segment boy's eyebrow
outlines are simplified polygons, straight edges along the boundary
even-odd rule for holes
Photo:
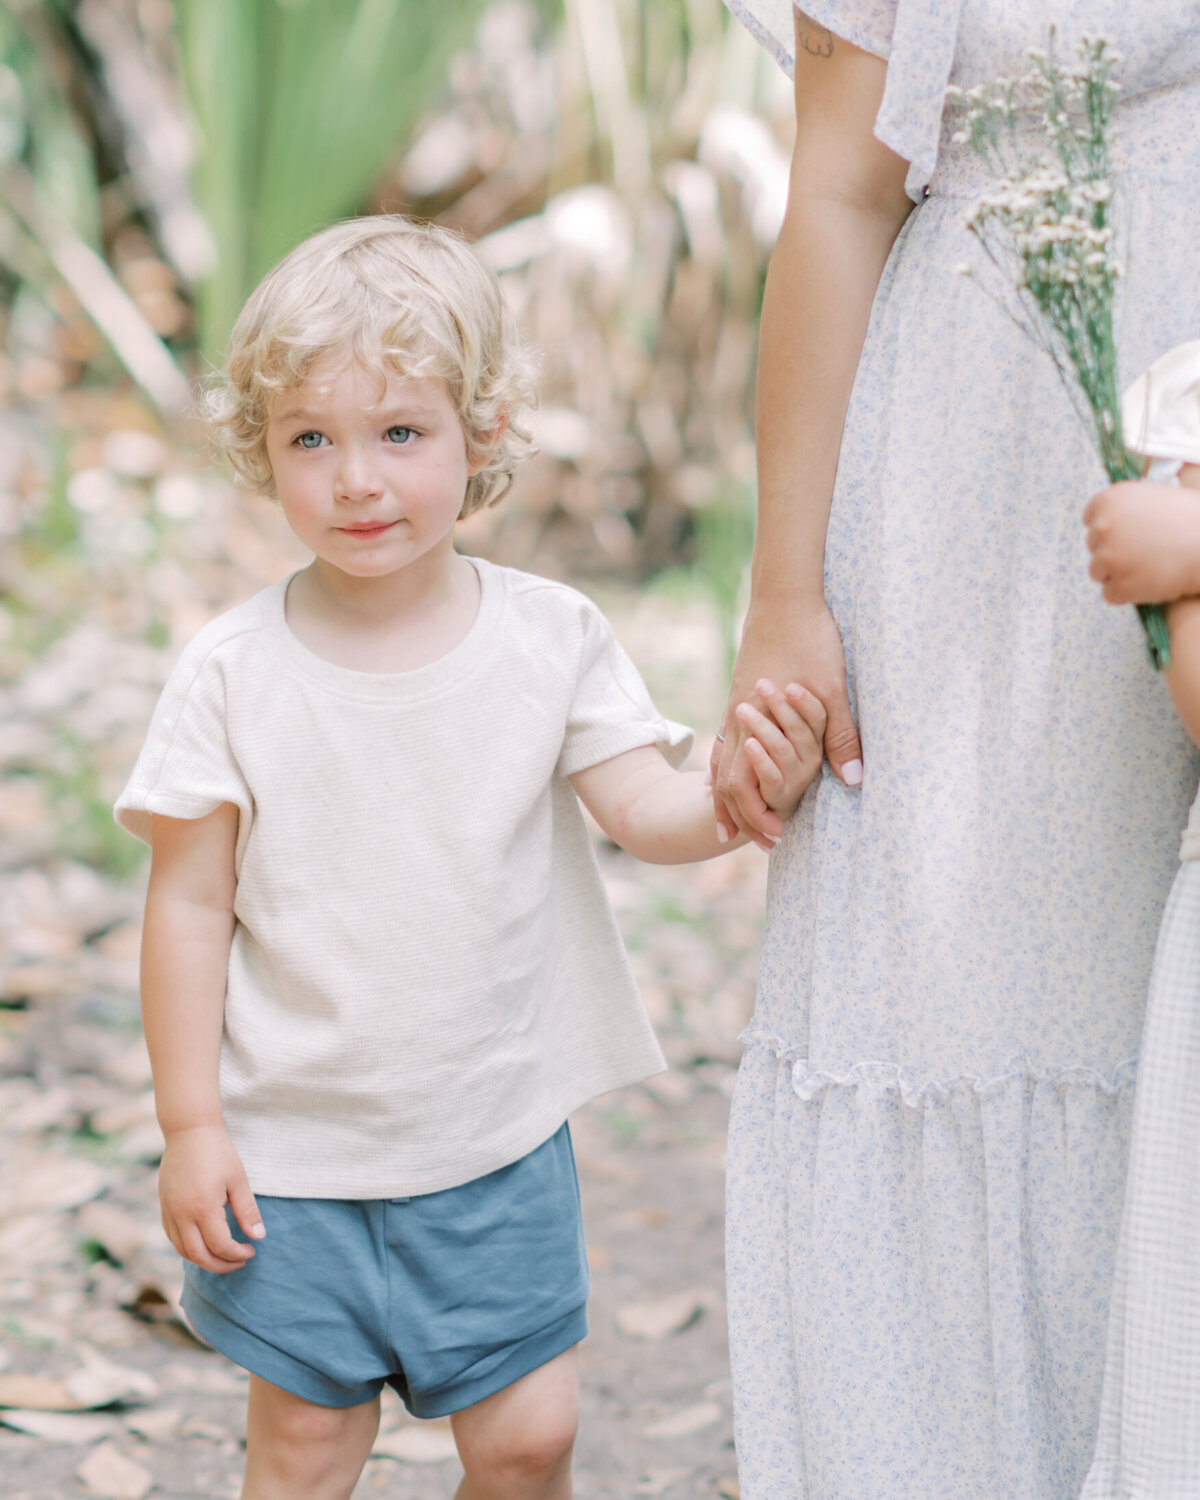
[[[371,414],[381,419],[407,417],[427,418],[436,414],[436,407],[417,398],[407,399],[401,398],[386,406],[371,409]],[[271,414],[275,421],[287,424],[298,421],[312,422],[317,425],[329,415],[322,407],[290,406]]]

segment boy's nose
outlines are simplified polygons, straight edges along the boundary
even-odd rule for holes
[[[337,499],[356,500],[377,495],[381,488],[377,471],[366,455],[353,449],[344,449],[335,476],[335,494]]]

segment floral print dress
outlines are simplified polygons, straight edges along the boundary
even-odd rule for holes
[[[1157,929],[1196,772],[1196,759],[1147,660],[1135,612],[1106,607],[1089,577],[1080,510],[1104,476],[1049,362],[957,267],[976,253],[961,216],[986,180],[941,113],[945,88],[1018,72],[1054,22],[1065,54],[1083,33],[1108,35],[1122,55],[1114,134],[1127,272],[1117,321],[1124,381],[1200,327],[1200,0],[804,0],[813,20],[889,62],[876,134],[908,161],[912,212],[881,282],[848,413],[828,532],[825,590],[843,638],[866,770],[860,791],[825,775],[808,795],[773,856],[759,996],[732,1108],[729,1162],[728,1280],[739,1465],[745,1500],[1076,1500],[1095,1444],[1139,1032]],[[784,66],[790,66],[792,11],[788,0],[726,0]]]

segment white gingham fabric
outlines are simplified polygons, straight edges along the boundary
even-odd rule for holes
[[[1163,918],[1150,990],[1135,1101],[1130,1161],[1113,1296],[1100,1428],[1095,1459],[1081,1500],[1200,1500],[1200,862],[1188,859],[1180,868]]]

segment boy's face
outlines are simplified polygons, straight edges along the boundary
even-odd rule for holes
[[[406,378],[389,371],[381,396],[380,373],[330,354],[317,361],[304,382],[276,397],[266,427],[266,450],[281,507],[292,530],[320,561],[352,577],[374,579],[418,564],[435,562],[452,550],[454,525],[462,506],[468,479],[479,470],[468,462],[464,431],[441,378]]]

